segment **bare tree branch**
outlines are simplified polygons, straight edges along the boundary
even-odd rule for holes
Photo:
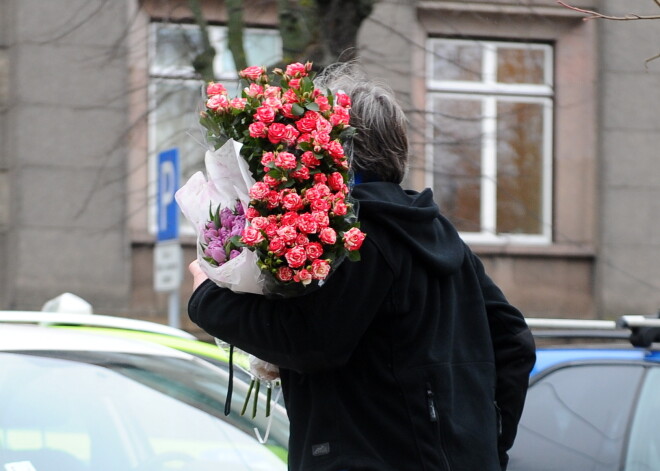
[[[648,15],[628,14],[624,16],[615,16],[605,15],[592,10],[583,9],[568,4],[560,0],[557,0],[557,3],[568,9],[589,15],[582,20],[599,19],[604,19],[618,21],[643,20],[656,20],[660,19],[660,15]],[[654,1],[660,8],[660,0],[654,0]]]

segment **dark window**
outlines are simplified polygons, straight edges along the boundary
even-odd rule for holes
[[[630,437],[625,466],[625,471],[651,471],[660,469],[660,436],[658,432],[660,425],[660,401],[657,394],[660,390],[660,368],[650,368],[639,398]]]
[[[545,376],[530,387],[516,442],[510,453],[511,458],[509,471],[614,471],[620,469],[622,452],[632,407],[643,372],[643,367],[632,365],[582,365],[562,368]]]

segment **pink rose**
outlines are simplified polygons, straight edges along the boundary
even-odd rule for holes
[[[259,211],[252,207],[248,207],[245,214],[246,215],[246,219],[249,221],[253,220],[256,217],[260,216],[260,215]]]
[[[247,104],[247,100],[244,98],[235,98],[231,100],[230,105],[233,108],[239,110],[243,110]]]
[[[281,237],[286,243],[292,243],[296,238],[298,233],[295,227],[290,225],[285,225],[280,227],[277,231],[277,235]]]
[[[293,270],[292,270],[288,267],[280,267],[277,271],[276,275],[279,280],[284,282],[291,281],[293,278]]]
[[[220,83],[210,82],[207,86],[206,92],[208,97],[215,95],[222,94],[226,94],[226,88]]]
[[[299,216],[299,218],[297,222],[297,226],[300,231],[304,233],[311,234],[315,233],[318,229],[318,225],[311,213],[304,213]]]
[[[289,119],[295,119],[296,117],[292,112],[293,104],[291,103],[284,103],[281,108],[281,112],[283,116]]]
[[[304,285],[308,285],[312,280],[312,275],[308,270],[303,268],[304,269],[299,270],[294,276],[294,281],[302,283]]]
[[[310,271],[304,268],[303,269],[297,270],[294,271],[293,281],[301,284],[304,286],[306,286],[311,283],[312,279],[311,273]]]
[[[294,154],[287,152],[281,152],[276,155],[275,160],[275,166],[285,169],[292,169],[296,168],[297,164],[296,156]]]
[[[322,96],[318,96],[315,100],[315,103],[319,106],[319,110],[322,112],[330,110],[331,108],[329,104],[328,99],[326,96],[320,95]]]
[[[276,86],[267,86],[264,90],[264,95],[267,99],[270,98],[277,98],[279,99],[281,95],[281,88]]]
[[[286,69],[285,74],[291,77],[299,77],[306,76],[308,71],[305,65],[298,62],[287,65]]]
[[[302,166],[301,168],[292,172],[291,171],[291,176],[296,179],[300,181],[306,180],[310,178],[310,174],[309,169],[308,167]]]
[[[277,237],[273,237],[270,241],[268,248],[268,250],[272,252],[278,256],[283,256],[286,251],[286,245],[283,239]]]
[[[329,217],[327,212],[325,211],[313,211],[312,214],[318,225],[319,229],[321,229],[329,226]]]
[[[258,244],[264,240],[263,236],[260,230],[250,226],[248,226],[243,230],[242,235],[242,242],[250,246],[253,246]]]
[[[316,173],[314,176],[314,182],[316,183],[320,183],[324,184],[327,183],[327,176],[323,173]]]
[[[293,78],[295,79],[291,79],[288,84],[290,88],[296,90],[300,88],[300,84],[301,80],[298,78]]]
[[[260,66],[252,66],[240,71],[239,76],[246,79],[250,80],[255,81],[259,80],[262,76],[266,74],[265,68]]]
[[[341,173],[337,172],[334,172],[328,176],[328,185],[331,189],[335,191],[339,191],[342,187],[344,183],[344,179]]]
[[[312,111],[307,111],[305,115],[296,122],[296,127],[302,132],[310,132],[316,129],[317,121],[319,117],[317,113]]]
[[[248,128],[251,137],[256,138],[262,138],[267,137],[268,128],[266,124],[259,121],[257,121],[250,124]]]
[[[269,223],[264,229],[265,234],[268,238],[272,238],[276,236],[277,235],[277,231],[279,227],[276,223],[270,222]]]
[[[338,140],[334,140],[329,142],[323,146],[334,159],[336,159],[344,156],[344,150],[342,144]]]
[[[276,113],[274,109],[268,106],[260,106],[256,111],[254,117],[255,119],[264,123],[269,124],[273,122],[275,118]]]
[[[324,211],[326,212],[330,210],[331,206],[330,202],[323,198],[319,198],[312,201],[311,200],[310,207],[315,211]]]
[[[299,99],[297,95],[294,90],[290,89],[289,89],[282,95],[282,99],[284,103],[290,103],[288,104],[298,103]]]
[[[300,133],[294,126],[290,125],[286,125],[285,132],[285,134],[282,139],[287,145],[292,146],[296,143],[296,140]]]
[[[300,246],[296,246],[286,251],[284,256],[288,264],[292,268],[298,268],[304,265],[307,258],[304,247]]]
[[[359,250],[364,240],[366,235],[361,231],[357,228],[352,228],[343,235],[344,245],[349,251]]]
[[[336,242],[337,235],[335,230],[330,227],[324,227],[319,233],[319,238],[321,242],[327,245],[334,245]]]
[[[279,206],[281,199],[280,193],[279,192],[274,190],[270,190],[266,198],[267,205],[269,209],[273,209]]]
[[[330,137],[328,133],[317,131],[313,131],[310,133],[313,139],[315,147],[319,147],[323,148],[324,146],[330,142]]]
[[[258,200],[262,200],[266,199],[271,190],[267,184],[263,182],[257,182],[249,189],[249,194],[252,199]]]
[[[317,259],[323,255],[323,248],[321,244],[317,242],[311,242],[305,246],[306,253],[309,260],[312,261]]]
[[[335,96],[335,104],[341,107],[342,107],[346,108],[351,106],[351,101],[350,97],[346,94],[341,92],[337,92]]]
[[[320,162],[320,160],[316,158],[316,157],[313,152],[309,151],[307,151],[303,153],[301,157],[301,161],[305,166],[313,168],[317,166]],[[319,175],[323,175],[321,174],[316,174]]]
[[[209,98],[206,103],[206,108],[216,111],[222,111],[229,106],[229,100],[226,95],[214,95]]]
[[[281,142],[283,138],[287,135],[287,130],[285,125],[281,123],[273,123],[268,130],[268,136],[269,141],[273,144],[277,144]]]
[[[299,233],[297,237],[296,236],[295,244],[301,246],[305,247],[306,245],[310,243],[310,241],[306,234]]]
[[[325,279],[329,275],[331,268],[330,264],[325,260],[317,259],[312,262],[311,269],[312,275],[314,279],[320,280]]]
[[[297,212],[293,211],[289,211],[284,214],[283,214],[281,218],[281,222],[282,226],[295,226],[297,222],[299,216]]]
[[[343,216],[347,214],[347,209],[348,211],[347,205],[342,201],[336,201],[333,206],[333,211],[334,215],[339,216]]]
[[[328,134],[332,132],[332,125],[329,121],[322,117],[319,117],[319,118],[316,123],[316,130],[322,133],[326,133]]]
[[[335,108],[333,114],[329,117],[330,122],[333,126],[348,125],[350,120],[350,116],[348,110],[344,108]]]
[[[265,167],[271,162],[275,162],[275,156],[273,152],[264,152],[262,155],[260,163]]]
[[[275,188],[280,185],[280,180],[268,175],[266,175],[262,178],[263,182],[268,184],[271,188]],[[265,168],[265,171],[269,171],[271,169]]]
[[[282,206],[286,209],[290,211],[296,211],[303,208],[303,201],[301,197],[296,193],[289,193],[282,198]]]
[[[264,217],[260,216],[256,217],[251,220],[251,226],[259,230],[265,229],[265,228],[269,223],[268,219]]]
[[[250,83],[249,87],[245,87],[244,90],[245,94],[250,97],[257,97],[263,94],[263,87],[260,85],[254,83]]]

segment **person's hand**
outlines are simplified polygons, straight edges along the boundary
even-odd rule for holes
[[[208,277],[202,270],[197,260],[195,260],[189,265],[188,269],[193,276],[193,291],[195,291]]]

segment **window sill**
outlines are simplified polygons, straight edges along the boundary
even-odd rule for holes
[[[499,245],[471,243],[470,247],[478,256],[508,256],[519,257],[580,258],[591,259],[595,257],[595,250],[593,246],[585,244],[572,244],[560,243],[545,245]]]

